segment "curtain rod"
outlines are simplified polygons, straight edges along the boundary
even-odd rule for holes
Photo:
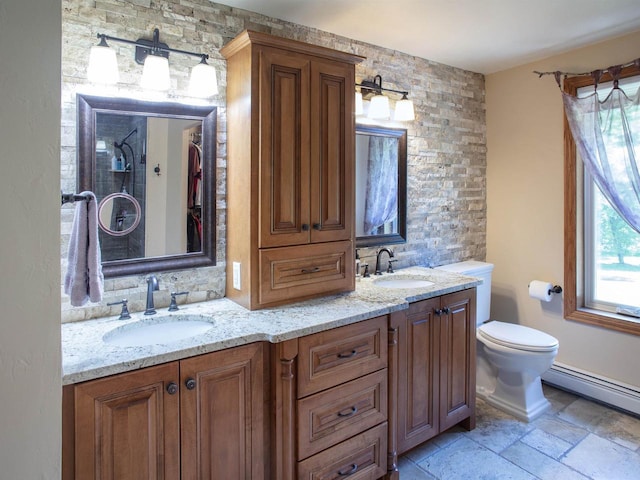
[[[604,69],[599,69],[588,72],[584,72],[576,73],[572,72],[554,71],[541,72],[539,71],[532,71],[540,77],[548,75],[553,75],[559,87],[561,86],[561,77],[567,78],[569,76],[583,76],[590,75],[596,80],[596,85],[603,74],[607,73],[611,74],[617,84],[617,78],[622,69],[632,66],[640,69],[640,58],[635,59],[635,60],[622,64],[611,66]]]

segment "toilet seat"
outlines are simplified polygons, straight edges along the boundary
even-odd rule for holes
[[[536,352],[549,352],[557,349],[559,343],[556,338],[543,332],[525,326],[496,321],[491,321],[481,325],[478,329],[478,334],[485,339],[496,344],[523,351]]]

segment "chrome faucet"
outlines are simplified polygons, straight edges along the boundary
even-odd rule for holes
[[[374,274],[377,275],[382,275],[381,267],[381,263],[380,261],[382,253],[387,252],[389,256],[390,259],[394,257],[394,255],[393,251],[385,247],[378,250],[376,257],[376,265]]]
[[[144,314],[145,315],[153,315],[157,313],[155,309],[154,304],[153,292],[159,290],[159,284],[158,280],[155,275],[152,275],[147,278],[148,287],[147,292],[146,308]]]

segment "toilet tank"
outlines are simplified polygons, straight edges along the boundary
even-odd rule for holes
[[[472,260],[435,267],[438,269],[469,276],[476,277],[482,279],[483,283],[477,286],[476,299],[476,324],[479,325],[489,320],[490,316],[491,284],[491,278],[494,265],[490,263]]]

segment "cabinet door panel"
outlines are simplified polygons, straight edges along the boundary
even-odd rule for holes
[[[183,360],[180,365],[182,389],[181,407],[182,437],[182,479],[232,478],[237,479],[262,479],[268,469],[268,461],[263,451],[267,438],[264,427],[264,361],[262,344],[253,344]],[[189,379],[196,381],[193,389],[185,388]]]
[[[439,346],[438,323],[433,311],[439,306],[439,298],[436,298],[411,304],[405,325],[399,327],[399,349],[401,353],[399,360],[399,383],[401,391],[398,402],[398,452],[403,453],[439,433],[437,401],[438,397]]]
[[[354,78],[353,67],[342,64],[317,61],[312,63],[311,74],[312,105],[311,110],[311,195],[312,203],[311,220],[314,227],[311,233],[311,241],[316,242],[342,240],[350,239],[352,234],[354,195],[354,141],[353,90]]]
[[[309,86],[310,62],[307,58],[285,54],[273,49],[263,48],[260,58],[260,72],[261,112],[260,116],[261,142],[261,189],[259,210],[260,214],[260,248],[301,244],[309,242]],[[240,195],[246,195],[250,192],[233,192]]]
[[[80,384],[75,387],[75,415],[76,419],[75,440],[75,478],[86,480],[96,479],[107,480],[180,479],[179,393],[171,395],[165,390],[169,381],[178,382],[178,362],[163,365]]]
[[[475,416],[475,347],[476,343],[475,334],[475,289],[442,296],[442,307],[450,313],[441,316],[441,347],[440,408],[440,421],[442,430],[447,429],[464,419]]]

